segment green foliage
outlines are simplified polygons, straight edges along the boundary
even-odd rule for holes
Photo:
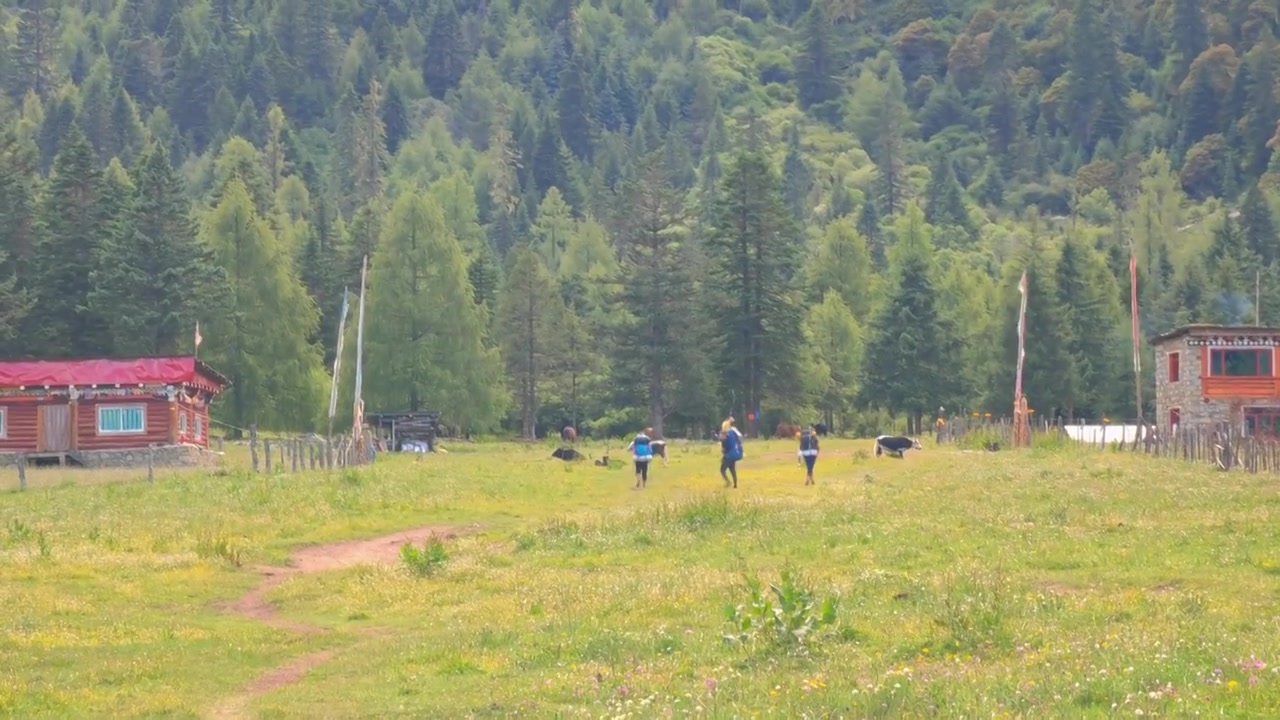
[[[867,334],[868,359],[878,351],[876,326],[887,306],[907,299],[888,249],[900,243],[898,225],[914,204],[924,211],[929,252],[910,280],[942,297],[911,322],[948,329],[947,374],[925,371],[916,405],[952,402],[1004,411],[1012,370],[1008,347],[1010,266],[1038,253],[1048,280],[1061,261],[1084,272],[1069,281],[1037,283],[1029,304],[1044,334],[1031,350],[1074,365],[1070,373],[1030,382],[1043,412],[1095,414],[1124,406],[1125,266],[1131,248],[1138,256],[1144,333],[1181,322],[1280,312],[1280,295],[1267,291],[1256,309],[1248,285],[1280,271],[1276,222],[1264,196],[1277,188],[1280,55],[1274,11],[1266,2],[1060,3],[895,2],[508,2],[354,3],[345,0],[79,3],[48,0],[6,12],[0,129],[10,138],[0,161],[0,356],[76,356],[186,352],[195,320],[205,329],[207,359],[246,366],[265,363],[244,349],[273,346],[271,363],[318,387],[335,352],[342,290],[358,286],[360,260],[376,251],[399,198],[428,190],[462,255],[419,253],[409,266],[447,266],[448,288],[413,294],[458,310],[402,309],[404,316],[448,315],[486,381],[438,391],[443,375],[413,381],[424,403],[449,403],[462,421],[492,424],[526,383],[512,365],[501,309],[520,248],[534,248],[568,311],[539,333],[566,341],[532,369],[540,392],[531,412],[621,418],[632,408],[679,429],[699,427],[732,406],[778,413],[857,412],[823,327],[845,326],[826,306],[833,291]],[[656,157],[662,163],[669,251],[662,262],[628,260],[638,241],[636,204]],[[259,239],[269,233],[279,259],[247,269],[214,250],[217,236]],[[251,200],[255,227],[210,229],[235,180]],[[1219,216],[1235,212],[1248,254],[1208,255]],[[235,297],[249,273],[262,287],[284,281],[286,302],[249,308]],[[248,316],[299,309],[295,342],[259,337],[273,325]],[[937,365],[933,350],[900,345],[894,357],[901,367]],[[272,423],[309,426],[300,389]],[[236,393],[265,398],[284,392],[249,372]],[[385,343],[369,376],[402,376]],[[400,393],[374,382],[370,401],[393,402]],[[829,314],[811,323],[805,305]],[[505,348],[506,373],[492,365]]]
[[[838,598],[831,596],[819,601],[811,589],[805,587],[793,568],[785,568],[781,571],[779,583],[770,585],[766,593],[758,577],[750,576],[745,577],[745,590],[749,597],[745,604],[725,606],[725,618],[732,631],[724,636],[727,642],[744,645],[754,650],[762,645],[785,653],[806,654],[817,641],[818,630],[836,623],[838,612]]]
[[[438,538],[432,537],[424,542],[420,549],[411,543],[404,544],[401,548],[400,556],[403,563],[410,573],[419,577],[425,577],[435,575],[444,567],[448,560],[448,553],[443,541]]]

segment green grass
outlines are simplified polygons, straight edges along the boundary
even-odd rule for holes
[[[253,477],[237,467],[216,475],[195,472],[159,474],[155,484],[50,482],[0,496],[0,712],[14,717],[137,716],[199,717],[268,670],[307,653],[333,649],[334,657],[298,681],[251,700],[253,716],[612,717],[827,717],[1208,715],[1273,718],[1280,704],[1280,635],[1274,611],[1280,596],[1280,481],[1273,476],[1232,473],[1118,453],[1062,448],[990,454],[929,447],[902,460],[866,458],[869,441],[824,441],[815,487],[806,487],[790,441],[750,442],[737,491],[722,488],[713,444],[673,445],[670,468],[654,467],[647,490],[633,491],[631,472],[550,460],[548,446],[476,445],[429,458],[385,457],[364,470]],[[256,584],[254,565],[283,562],[293,547],[442,524],[477,528],[439,546],[418,544],[420,559],[291,577],[268,595],[289,620],[331,628],[325,635],[297,635],[217,610]],[[792,579],[776,620],[767,602],[786,571]],[[763,586],[754,611],[749,576]],[[823,603],[836,608],[823,624]]]

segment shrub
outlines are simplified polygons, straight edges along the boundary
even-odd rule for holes
[[[445,564],[448,558],[444,544],[440,539],[432,537],[427,540],[420,550],[411,543],[407,543],[401,547],[401,556],[402,560],[411,573],[420,577],[433,575]]]
[[[749,595],[748,603],[725,607],[726,620],[732,627],[732,631],[724,636],[726,642],[754,647],[760,644],[785,652],[805,654],[814,642],[816,630],[835,623],[838,606],[836,598],[829,597],[819,603],[812,591],[802,586],[793,571],[789,568],[782,571],[779,583],[770,585],[768,593],[764,593],[760,580],[751,576],[747,576],[745,587]]]

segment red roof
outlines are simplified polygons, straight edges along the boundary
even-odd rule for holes
[[[118,359],[45,360],[0,362],[0,387],[15,388],[19,387],[117,385],[159,384],[170,385],[194,384],[211,386],[220,390],[230,384],[228,380],[192,356]]]

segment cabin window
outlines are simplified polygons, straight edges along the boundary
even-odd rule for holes
[[[1272,351],[1269,347],[1264,349],[1213,349],[1210,353],[1210,376],[1217,377],[1245,377],[1272,376]]]
[[[203,425],[203,418],[198,415],[195,418],[195,428],[194,437],[198,439],[202,438],[204,430]]]
[[[98,433],[105,434],[145,433],[145,407],[141,405],[110,405],[108,406],[99,406],[97,410],[98,422]]]
[[[187,433],[188,423],[188,418],[187,413],[181,412],[179,415],[179,422],[178,426],[179,434],[184,435]]]
[[[0,408],[0,438],[7,438],[7,408]]]
[[[1168,376],[1169,382],[1178,382],[1180,379],[1180,352],[1170,352],[1168,355]]]
[[[1265,437],[1274,437],[1280,434],[1280,408],[1244,408],[1244,415],[1247,435]]]

